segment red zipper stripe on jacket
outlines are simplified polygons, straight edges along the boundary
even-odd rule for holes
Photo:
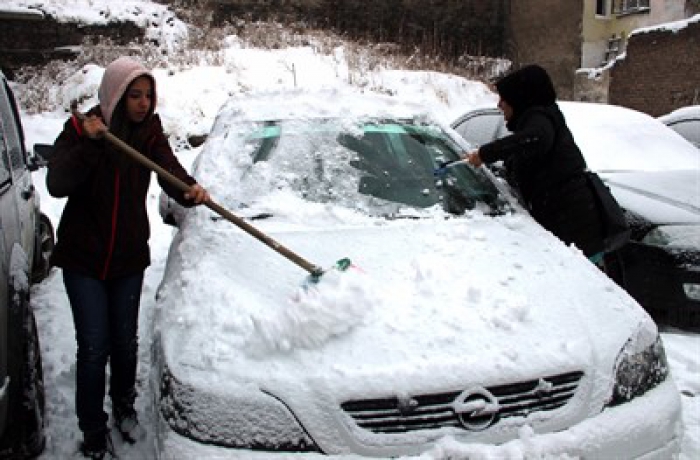
[[[82,128],[81,124],[78,120],[76,116],[72,116],[72,121],[73,125],[79,136],[82,136]]]
[[[116,237],[117,218],[118,214],[120,185],[120,180],[119,169],[115,173],[115,196],[112,211],[111,233],[107,256],[102,274],[102,280],[106,279],[114,248]]]

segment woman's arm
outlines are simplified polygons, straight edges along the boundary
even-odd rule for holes
[[[174,154],[166,137],[165,137],[160,120],[157,116],[154,119],[153,136],[150,142],[150,149],[153,161],[186,184],[190,186],[189,191],[184,192],[163,178],[159,176],[158,179],[160,185],[167,195],[174,199],[180,204],[184,206],[189,207],[202,203],[209,199],[208,192],[196,182],[194,178],[190,176]]]
[[[46,179],[47,189],[52,196],[59,198],[66,197],[77,191],[90,175],[104,150],[104,141],[89,138],[83,135],[81,122],[76,117],[71,117],[64,125],[63,131],[59,135],[54,143],[55,150],[48,163]]]
[[[530,162],[536,162],[544,158],[551,150],[554,144],[555,136],[555,127],[553,121],[543,111],[534,110],[530,113],[524,114],[520,125],[513,134],[486,144],[480,147],[478,151],[479,157],[482,162],[489,163],[507,159],[512,155],[522,155],[524,160]]]

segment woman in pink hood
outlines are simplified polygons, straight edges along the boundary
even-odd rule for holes
[[[58,238],[51,264],[62,269],[65,288],[70,301],[76,332],[77,356],[76,408],[79,428],[83,431],[82,454],[90,458],[103,458],[114,453],[107,423],[109,418],[104,409],[106,366],[110,362],[109,392],[115,426],[126,442],[133,443],[143,434],[134,408],[137,361],[137,331],[140,297],[145,268],[151,263],[148,242],[150,231],[146,207],[146,199],[152,172],[130,159],[102,138],[107,130],[192,187],[185,194],[159,178],[159,183],[165,192],[184,206],[193,206],[208,201],[209,195],[186,171],[174,155],[155,111],[157,96],[155,78],[141,63],[129,57],[120,57],[106,67],[99,89],[99,105],[90,109],[84,122],[74,116],[69,119],[55,142],[55,151],[48,165],[47,188],[52,196],[67,198],[57,233]]]

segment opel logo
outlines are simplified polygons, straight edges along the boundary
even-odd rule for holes
[[[480,431],[486,429],[494,423],[498,415],[500,408],[498,401],[489,391],[483,388],[474,388],[463,391],[455,400],[452,404],[452,408],[463,427],[471,431]]]

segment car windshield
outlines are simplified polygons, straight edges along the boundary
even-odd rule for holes
[[[428,208],[438,205],[451,214],[463,214],[466,210],[479,209],[490,214],[503,213],[505,203],[492,182],[482,172],[463,165],[448,168],[438,173],[441,164],[458,159],[462,149],[438,126],[411,121],[371,121],[343,125],[339,120],[284,120],[255,124],[246,136],[246,151],[250,152],[253,165],[242,180],[267,180],[269,187],[290,189],[307,200],[322,203],[333,203],[362,210],[371,214],[392,214],[406,208]],[[260,174],[256,166],[266,161],[268,172]]]

